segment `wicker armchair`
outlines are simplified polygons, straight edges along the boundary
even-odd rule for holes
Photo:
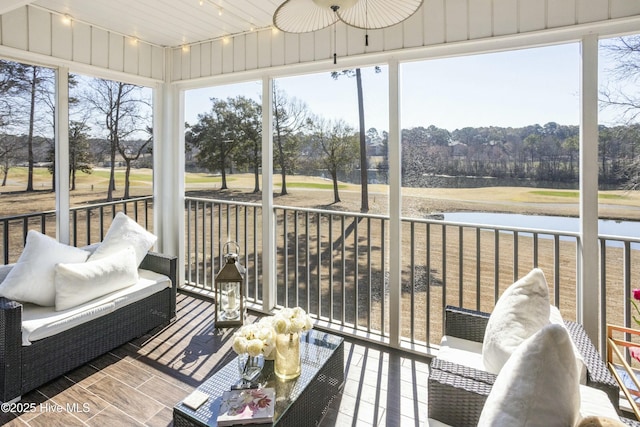
[[[429,417],[453,426],[467,426],[476,425],[495,379],[496,375],[436,358],[431,361],[428,383],[428,403]],[[574,322],[564,321],[576,346],[580,352],[587,366],[587,385],[601,390],[607,394],[615,409],[619,412],[619,388],[617,383],[586,334],[582,326]],[[482,342],[489,317],[488,313],[447,306],[445,310],[445,335],[478,342]]]

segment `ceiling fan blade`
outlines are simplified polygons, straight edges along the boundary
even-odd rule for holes
[[[346,24],[355,27],[365,29],[379,29],[391,26],[401,22],[405,20],[415,13],[422,4],[424,0],[359,0],[357,4],[347,9],[339,9],[337,13],[340,19]]]
[[[316,31],[329,26],[338,20],[337,14],[329,8],[324,8],[319,6],[312,0],[288,0],[281,4],[274,14],[273,21],[275,27],[285,32],[300,33]]]

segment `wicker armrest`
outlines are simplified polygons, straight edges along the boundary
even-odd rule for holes
[[[428,417],[452,426],[473,426],[477,425],[479,418],[496,376],[493,374],[435,358],[431,361],[428,379]]]
[[[0,296],[0,343],[2,343],[0,350],[0,402],[6,402],[20,395],[20,390],[21,378],[20,374],[21,356],[21,343],[22,304]]]
[[[434,418],[451,425],[471,425],[465,422],[473,419],[474,415],[478,416],[495,379],[495,375],[453,363],[447,362],[436,358],[432,361],[429,379],[429,411],[433,410],[436,415]],[[602,390],[607,394],[615,409],[619,412],[619,387],[598,352],[581,325],[575,322],[564,321],[576,347],[581,354],[587,367],[587,386]],[[448,306],[445,310],[445,334],[482,343],[489,316],[488,313]],[[467,417],[463,419],[455,418],[461,416]],[[463,415],[455,415],[461,411]],[[449,413],[454,415],[439,415]],[[430,393],[433,387],[434,393]]]
[[[176,317],[176,298],[178,282],[177,281],[177,257],[153,252],[148,252],[140,265],[140,268],[162,274],[170,278],[172,285],[172,295],[171,300],[172,310],[171,317],[172,319]]]
[[[486,328],[490,315],[489,313],[450,306],[445,306],[445,326],[444,335],[451,336],[477,342],[483,341]]]
[[[620,388],[602,359],[599,353],[580,324],[570,321],[564,321],[567,327],[574,343],[576,347],[580,352],[587,367],[587,386],[602,390],[607,394],[617,412],[619,412],[619,402]]]

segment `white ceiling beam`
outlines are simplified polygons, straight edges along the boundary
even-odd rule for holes
[[[36,0],[3,0],[0,5],[0,15],[6,14],[11,11],[34,2]]]

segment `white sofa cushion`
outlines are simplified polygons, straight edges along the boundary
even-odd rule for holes
[[[157,240],[156,236],[145,229],[122,212],[118,212],[114,218],[102,242],[89,257],[90,260],[96,260],[118,252],[129,246],[133,247],[136,255],[137,266],[139,266],[149,250],[150,250]]]
[[[497,302],[490,316],[485,332],[483,343],[483,362],[488,372],[498,374],[503,366],[517,347],[525,340],[549,323],[550,310],[548,286],[542,270],[535,268],[525,276],[508,287]]]
[[[570,337],[566,329],[556,324],[549,324],[525,341],[515,350],[498,375],[482,411],[478,425],[485,426],[535,427],[574,426],[580,417],[580,386],[578,381],[577,368]]]
[[[54,275],[55,265],[62,262],[69,263],[83,263],[90,253],[75,247],[63,244],[52,238],[34,230],[30,230],[27,235],[26,244],[19,258],[0,285],[0,295],[13,300],[32,303],[44,306],[53,306],[55,302],[55,294]]]
[[[31,304],[23,305],[22,340],[22,345],[30,345],[34,341],[53,336],[58,333],[65,331],[86,322],[108,314],[118,309],[134,302],[139,301],[159,291],[172,286],[171,280],[167,276],[147,270],[138,269],[139,279],[136,284],[116,291],[85,303],[62,311],[55,311],[54,307],[43,307]]]
[[[92,260],[82,263],[59,263],[55,268],[54,280],[56,292],[55,297],[55,311],[65,310],[136,283],[138,279],[138,269],[135,251],[131,246],[115,253],[96,260]]]
[[[470,340],[444,335],[441,340],[437,358],[449,362],[473,368],[482,371],[486,371],[482,358],[482,343]]]
[[[580,408],[580,416],[584,418],[592,416],[604,417],[613,419],[620,420],[616,410],[610,400],[608,396],[604,391],[587,386],[581,385],[580,388],[581,403]]]

